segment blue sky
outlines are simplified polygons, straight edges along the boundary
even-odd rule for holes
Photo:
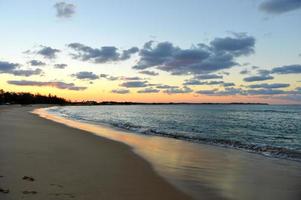
[[[299,0],[276,0],[272,5],[270,0],[169,0],[162,1],[156,0],[151,1],[141,0],[103,0],[95,1],[89,0],[83,1],[29,0],[25,1],[9,0],[0,0],[0,22],[1,26],[0,49],[0,61],[12,63],[20,63],[24,69],[29,69],[28,60],[33,59],[43,60],[39,55],[24,55],[24,51],[37,48],[41,45],[61,50],[57,60],[44,60],[47,65],[44,69],[43,79],[50,81],[57,81],[52,77],[59,73],[58,80],[64,82],[75,82],[88,88],[104,85],[95,80],[93,84],[72,79],[71,75],[82,71],[120,76],[136,76],[138,72],[131,67],[141,59],[139,52],[128,60],[113,62],[99,63],[73,59],[69,56],[70,50],[66,45],[72,43],[79,43],[92,48],[100,48],[104,46],[113,46],[121,50],[137,47],[141,49],[146,42],[152,40],[158,43],[167,41],[182,49],[189,49],[194,45],[201,43],[207,45],[216,38],[234,37],[238,34],[249,36],[255,39],[255,43],[252,47],[255,52],[234,58],[236,62],[243,66],[238,67],[232,66],[224,70],[213,71],[220,74],[225,71],[230,74],[222,80],[235,82],[236,88],[240,88],[240,84],[245,84],[240,71],[244,69],[252,70],[253,65],[265,70],[271,70],[276,67],[292,65],[300,65],[301,61],[301,12]],[[13,80],[30,80],[41,81],[41,77],[15,77],[11,74],[2,72],[0,86],[5,89],[37,91],[32,88],[19,86],[9,87],[6,81]],[[152,84],[161,84],[162,80],[168,79],[172,83],[182,87],[182,81],[196,74],[187,74],[179,76],[170,75],[164,71],[157,77],[148,77],[156,80],[147,80]],[[270,84],[275,83],[290,82],[289,90],[293,91],[300,86],[300,73],[278,76],[277,74]],[[67,17],[57,17],[58,10],[53,5],[62,2],[73,7],[73,12]],[[56,62],[65,63],[69,65],[65,70],[66,76],[62,78],[60,73],[47,66],[55,63]],[[110,82],[104,84],[106,88],[109,84],[111,89],[117,89],[122,84],[122,80],[114,85]],[[212,87],[206,88],[193,88],[192,96],[194,91],[217,89]],[[93,97],[93,92],[88,89],[89,97]],[[170,94],[161,100],[169,100]],[[274,97],[283,99],[284,94]],[[159,72],[158,68],[149,68]],[[134,97],[139,99],[143,101],[143,97]],[[116,98],[108,94],[108,98]],[[191,101],[200,101],[195,98]],[[219,85],[218,89],[224,90]],[[257,73],[255,68],[253,75]],[[187,96],[184,100],[191,98]],[[108,89],[105,93],[109,93]]]

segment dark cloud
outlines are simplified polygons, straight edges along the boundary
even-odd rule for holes
[[[131,81],[143,80],[142,79],[142,78],[136,76],[134,77],[127,77],[123,76],[119,78],[122,80]]]
[[[0,61],[0,73],[5,73],[10,72],[14,70],[18,67],[21,66],[17,63],[12,63],[4,61]]]
[[[203,75],[199,75],[195,76],[195,79],[200,79],[204,80],[209,79],[222,79],[223,77],[224,76],[213,74],[201,74]]]
[[[145,88],[145,89],[137,91],[139,93],[159,93],[160,91],[160,90],[152,88]]]
[[[253,37],[242,34],[236,34],[234,37],[217,38],[210,42],[209,46],[205,44],[199,44],[189,49],[182,49],[173,45],[171,42],[162,42],[155,45],[153,41],[147,42],[139,52],[140,58],[137,64],[132,68],[139,70],[148,69],[146,68],[156,67],[161,70],[169,72],[174,75],[187,74],[204,74],[224,69],[230,68],[237,65],[235,58],[244,55],[248,55],[254,52],[255,40]]]
[[[120,86],[130,88],[135,88],[144,87],[148,86],[148,85],[147,81],[127,81],[129,82],[125,82],[121,84],[120,85]]]
[[[35,81],[19,80],[10,80],[6,83],[21,86],[31,86],[48,87],[52,87],[60,89],[74,90],[77,91],[88,89],[85,87],[80,87],[76,86],[72,83],[68,83],[52,81],[48,82]]]
[[[282,90],[266,89],[260,89],[258,90],[248,90],[245,92],[249,95],[273,95],[286,94],[287,92]]]
[[[190,88],[185,86],[182,88],[170,88],[163,91],[164,93],[171,94],[179,94],[190,93],[194,91]]]
[[[186,81],[182,84],[185,85],[204,85],[205,82],[202,82],[196,79],[187,79],[189,80],[184,80]]]
[[[243,80],[246,82],[251,82],[260,81],[271,80],[275,78],[269,75],[255,75],[257,76],[252,76],[244,78]]]
[[[133,54],[137,53],[139,50],[137,47],[133,47],[127,50],[124,50],[120,57],[120,60],[125,60],[129,59],[132,55]]]
[[[75,53],[71,54],[74,59],[78,59],[84,61],[90,61],[95,63],[99,63],[114,62],[129,59],[134,53],[138,52],[138,48],[137,47],[133,47],[127,50],[125,50],[121,53],[119,53],[117,48],[113,46],[104,46],[98,49],[99,48],[94,48],[78,43],[70,43],[72,44],[68,44],[68,47],[75,51]]]
[[[300,74],[301,72],[301,65],[295,64],[297,65],[289,65],[273,68],[271,71],[271,73],[280,74]]]
[[[56,16],[59,18],[68,18],[72,17],[75,13],[76,6],[73,4],[71,4],[63,2],[59,2],[55,4],[54,7],[56,10]]]
[[[126,89],[115,89],[111,91],[112,93],[121,94],[126,94],[130,93],[130,90]]]
[[[84,71],[80,71],[82,72],[79,72],[75,74],[74,74],[71,76],[78,78],[76,79],[87,80],[94,80],[99,79],[99,76],[95,74],[92,72]]]
[[[30,54],[36,54],[41,56],[46,59],[52,59],[56,58],[57,55],[56,54],[60,52],[60,50],[46,46],[40,45],[38,50],[28,50],[23,53]]]
[[[290,84],[282,83],[276,83],[270,84],[265,83],[261,84],[258,84],[250,85],[247,87],[255,89],[256,88],[261,88],[270,89],[285,88],[290,86]]]
[[[268,13],[275,14],[280,14],[291,11],[296,10],[301,8],[301,1],[299,0],[265,0],[259,5],[260,10],[264,11]]]
[[[201,94],[210,95],[214,95],[218,90],[217,89],[214,89],[210,90],[199,90],[194,93]]]
[[[160,74],[159,73],[152,71],[146,70],[142,70],[144,71],[139,71],[139,73],[152,76],[156,76]]]
[[[225,87],[230,87],[235,86],[235,83],[231,82],[224,82],[222,85]]]
[[[28,77],[34,75],[38,75],[42,74],[42,70],[40,69],[36,69],[34,70],[30,69],[24,70],[20,69],[20,67],[21,65],[16,63],[12,63],[4,61],[0,61],[0,74],[2,73],[15,75],[16,76],[24,76]]]
[[[186,81],[182,84],[185,85],[220,85],[225,84],[224,81],[211,81],[207,82],[206,80],[206,82],[202,82],[196,79],[187,79],[189,80],[184,80]]]
[[[32,66],[44,66],[47,64],[43,62],[38,60],[30,60],[28,63]]]
[[[54,67],[58,69],[64,69],[69,65],[65,64],[55,64]]]
[[[253,53],[254,53],[255,39],[254,37],[247,36],[243,34],[239,34],[235,37],[217,38],[210,42],[211,46],[216,50],[214,51],[218,52],[230,53],[237,56],[245,55],[249,55]]]

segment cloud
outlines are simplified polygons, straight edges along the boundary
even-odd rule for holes
[[[66,45],[70,48],[76,52],[71,54],[74,59],[78,59],[84,61],[89,61],[95,63],[101,63],[114,62],[128,59],[139,50],[137,47],[133,47],[120,53],[119,52],[117,48],[113,46],[104,46],[98,49],[99,48],[94,48],[78,43],[73,43]]]
[[[185,80],[183,84],[184,85],[204,85],[205,82],[202,82],[198,80],[194,79],[187,79],[189,80]]]
[[[199,44],[188,49],[182,49],[169,42],[162,42],[155,45],[153,41],[147,42],[139,52],[140,58],[137,63],[133,68],[139,70],[155,67],[158,69],[169,72],[174,75],[191,74],[205,74],[216,71],[230,68],[238,64],[234,59],[240,56],[252,54],[254,52],[255,40],[253,37],[243,34],[235,34],[233,37],[217,38],[210,42],[210,45],[203,44]]]
[[[159,93],[160,91],[160,90],[152,88],[145,88],[145,89],[137,91],[139,93]]]
[[[134,54],[138,52],[140,50],[136,47],[133,47],[127,50],[124,50],[120,57],[120,60],[126,60],[130,58],[132,54]]]
[[[213,90],[199,90],[194,93],[201,94],[210,95],[214,95],[217,93],[215,92],[219,90],[216,89],[211,89]]]
[[[30,54],[36,54],[41,56],[46,59],[52,59],[56,58],[57,55],[56,54],[60,52],[60,50],[46,46],[40,45],[38,50],[28,50],[23,53]]]
[[[242,95],[243,93],[243,92],[240,88],[236,88],[230,87],[232,88],[225,88],[224,90],[220,91],[218,89],[206,90],[200,90],[195,92],[195,93],[200,94],[214,96],[221,96]]]
[[[71,76],[78,78],[76,79],[87,80],[95,80],[99,78],[100,77],[92,72],[84,71],[80,71],[82,72],[79,72],[75,74],[74,74]]]
[[[0,61],[0,73],[5,73],[10,72],[14,70],[18,67],[21,66],[17,63],[12,63],[4,61]]]
[[[28,63],[32,66],[44,66],[47,64],[43,62],[38,60],[30,60]]]
[[[155,88],[162,89],[171,89],[180,88],[177,86],[173,86],[162,84],[154,84],[152,85],[157,87]]]
[[[115,89],[111,91],[112,93],[121,94],[126,94],[130,93],[130,90],[126,89]]]
[[[252,73],[248,70],[246,69],[245,69],[241,71],[240,70],[240,74],[244,75]]]
[[[142,78],[136,76],[134,77],[127,77],[123,76],[119,78],[122,80],[133,81],[139,80],[142,80]]]
[[[225,87],[235,86],[235,83],[231,82],[224,82],[222,85]]]
[[[213,74],[205,74],[201,75],[198,75],[193,78],[206,80],[209,79],[222,79],[223,77],[224,76]]]
[[[187,79],[189,80],[184,80],[186,81],[182,84],[185,85],[218,85],[225,84],[224,81],[211,81],[207,82],[206,80],[206,82],[202,82],[198,80],[194,79]]]
[[[112,81],[119,80],[119,77],[113,76],[111,76],[107,74],[100,74],[100,76],[98,77],[103,78],[107,80]]]
[[[190,93],[194,91],[190,88],[185,86],[182,88],[170,88],[163,91],[164,93],[171,94],[179,94]]]
[[[0,74],[2,73],[15,75],[16,76],[24,76],[28,77],[34,75],[38,75],[42,74],[42,70],[41,69],[37,69],[33,70],[32,69],[24,70],[20,69],[20,64],[16,63],[12,63],[4,61],[0,61]]]
[[[271,73],[280,74],[300,74],[301,72],[301,65],[295,64],[297,65],[289,65],[273,68],[271,71]]]
[[[287,12],[288,12],[299,9],[301,8],[301,1],[299,0],[265,0],[260,4],[259,9],[265,12],[273,14],[281,14]]]
[[[38,68],[39,69],[31,70],[33,69],[23,70],[14,70],[9,73],[12,74],[16,76],[23,76],[27,77],[35,75],[40,75],[44,72],[42,70]]]
[[[270,84],[265,83],[261,84],[258,84],[250,85],[247,87],[255,89],[256,88],[261,88],[270,89],[285,88],[290,86],[290,84],[282,83],[276,83]]]
[[[55,64],[54,67],[58,69],[64,69],[69,65],[65,64]]]
[[[255,39],[254,37],[247,36],[243,34],[236,34],[236,37],[233,37],[217,38],[210,42],[211,46],[215,49],[215,52],[221,52],[230,53],[237,56],[245,55],[249,55],[253,53],[254,53]]]
[[[275,78],[269,75],[255,75],[257,76],[252,76],[244,78],[243,80],[246,82],[251,82],[260,81],[271,80]]]
[[[144,71],[139,71],[139,73],[152,76],[156,76],[160,74],[159,73],[152,71],[146,70],[142,70]]]
[[[246,91],[248,95],[273,95],[286,94],[287,92],[283,90],[266,89],[260,89],[258,90],[248,90]]]
[[[70,4],[63,2],[59,2],[55,4],[54,7],[56,10],[56,16],[59,18],[68,18],[72,17],[75,13],[76,6],[74,4]]]
[[[147,81],[127,81],[129,82],[125,82],[121,84],[120,85],[120,86],[129,88],[133,88],[144,87],[148,86]]]
[[[77,91],[88,89],[85,87],[79,87],[74,85],[74,83],[68,83],[53,81],[48,82],[36,81],[18,80],[10,80],[6,82],[9,84],[21,86],[31,86],[48,87],[52,87],[60,89],[74,90]]]

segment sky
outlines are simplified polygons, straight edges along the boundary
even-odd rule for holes
[[[51,93],[75,101],[93,100],[100,101],[172,102],[258,102],[276,104],[301,104],[301,0],[184,0],[75,0],[61,1],[53,0],[0,0],[0,89],[7,91],[47,94]]]

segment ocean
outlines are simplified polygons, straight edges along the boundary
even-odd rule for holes
[[[297,160],[301,160],[301,106],[293,105],[115,105],[113,106],[108,105],[104,106],[77,106],[53,107],[48,109],[49,113],[70,119],[96,124],[105,124],[134,132],[138,134],[163,136],[197,143],[204,143],[239,149],[253,152],[269,156]]]
[[[159,175],[179,189],[196,199],[202,200],[204,195],[213,199],[254,200],[252,199],[300,200],[301,172],[301,106],[285,105],[176,105],[104,105],[102,106],[62,106],[46,108],[36,112],[41,116],[76,128],[85,130],[97,135],[127,144],[136,153],[147,161]]]

